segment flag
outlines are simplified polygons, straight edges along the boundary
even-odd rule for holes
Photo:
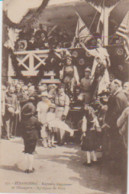
[[[92,38],[92,36],[89,29],[88,29],[78,13],[75,13],[78,15],[78,19],[75,33],[75,37],[74,37],[72,45],[76,46],[77,47],[80,41],[81,42],[85,43]]]
[[[125,35],[129,33],[129,11],[128,11],[124,18],[117,31],[116,34],[122,36],[122,38],[124,34]]]
[[[128,11],[119,27],[117,31],[116,32],[117,35],[121,36],[124,40],[124,46],[126,53],[128,59],[129,57],[129,11]]]
[[[15,49],[15,44],[19,37],[19,34],[20,30],[19,29],[9,28],[7,30],[8,32],[7,37],[8,35],[8,39],[4,44],[5,47],[13,50]]]

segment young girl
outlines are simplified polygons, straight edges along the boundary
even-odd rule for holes
[[[55,127],[55,123],[54,125],[55,121],[55,104],[51,104],[47,113],[46,120],[46,125],[45,125],[48,136],[48,140],[47,138],[48,142],[48,147],[55,147],[54,140],[55,134],[57,131]]]
[[[96,133],[97,131],[95,130],[100,129],[99,126],[99,122],[98,124],[97,119],[94,113],[94,112],[93,108],[87,105],[84,108],[84,112],[82,122],[82,138],[81,149],[84,151],[86,151],[86,156],[87,160],[84,164],[84,165],[91,166],[92,163],[97,163],[96,149],[97,143],[97,138]]]
[[[66,134],[63,132],[67,132],[71,135],[69,136],[73,136],[74,132],[74,130],[69,127],[65,122],[60,120],[61,119],[56,118],[55,112],[55,108],[56,108],[55,104],[51,104],[49,110],[47,114],[47,120],[46,118],[47,122],[46,127],[47,127],[49,132],[48,131],[49,135],[48,134],[49,138],[48,143],[50,146],[54,146],[54,134],[57,133],[57,129],[60,129],[60,134],[62,142],[63,142],[64,138],[64,134]]]
[[[47,141],[48,135],[47,133],[45,123],[46,125],[46,119],[48,110],[51,103],[49,99],[48,98],[48,93],[46,92],[42,92],[41,96],[41,100],[37,105],[38,119],[43,125],[41,132],[41,135],[43,139],[43,145],[45,148],[48,147]]]

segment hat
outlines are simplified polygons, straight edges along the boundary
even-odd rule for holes
[[[106,95],[107,97],[109,95],[109,91],[103,91],[97,96],[101,97]]]
[[[47,87],[46,89],[43,85],[39,85],[38,90],[39,88],[39,91],[43,92],[47,91]]]
[[[29,100],[31,101],[35,101],[35,97],[33,96],[29,96]]]
[[[27,86],[23,86],[22,89],[23,90],[28,90],[28,87]]]
[[[48,93],[45,91],[46,92],[42,92],[40,96],[41,97],[48,97]]]
[[[31,87],[32,85],[32,83],[30,81],[28,84],[28,87]]]
[[[21,88],[21,85],[20,84],[16,84],[16,88]]]
[[[31,85],[28,89],[34,91],[35,90],[35,86]]]
[[[111,83],[116,84],[120,87],[122,86],[122,82],[120,80],[116,79],[115,79],[110,83],[113,84]]]
[[[49,108],[54,108],[55,110],[56,106],[56,105],[52,103],[51,103]]]
[[[66,57],[66,61],[67,59],[72,60],[72,56],[71,55],[67,55]]]
[[[36,111],[35,106],[32,104],[25,104],[27,105],[23,106],[22,113],[24,116],[29,116],[33,115]]]
[[[57,87],[55,84],[49,84],[48,86],[48,90],[55,88],[54,89]]]
[[[86,69],[85,67],[85,72],[91,72],[91,69],[87,67]]]

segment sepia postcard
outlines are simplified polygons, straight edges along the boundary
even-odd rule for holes
[[[128,158],[128,127],[129,105],[129,0],[3,0],[2,11],[3,18],[2,25],[1,96],[0,133],[0,193],[30,193],[63,194],[127,194],[127,180],[128,172],[127,168]]]

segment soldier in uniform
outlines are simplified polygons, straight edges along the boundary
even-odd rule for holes
[[[56,112],[55,110],[56,118],[57,118],[63,121],[65,121],[69,111],[69,107],[70,103],[69,97],[65,94],[65,88],[64,84],[60,84],[62,85],[59,85],[57,92],[57,96],[56,94],[55,98]],[[58,128],[57,138],[58,144],[63,144],[63,139],[65,135],[65,132],[59,129]]]
[[[90,68],[86,68],[85,71],[85,77],[81,79],[81,81],[80,86],[82,94],[81,92],[80,96],[81,94],[86,104],[89,104],[91,100],[91,87],[92,81],[90,75],[91,77],[91,72]]]
[[[5,131],[7,139],[8,139],[14,135],[13,126],[14,128],[14,117],[16,113],[18,107],[18,103],[17,98],[15,94],[15,88],[12,86],[10,86],[7,93],[6,92],[5,99],[5,113],[4,117],[5,127]]]

